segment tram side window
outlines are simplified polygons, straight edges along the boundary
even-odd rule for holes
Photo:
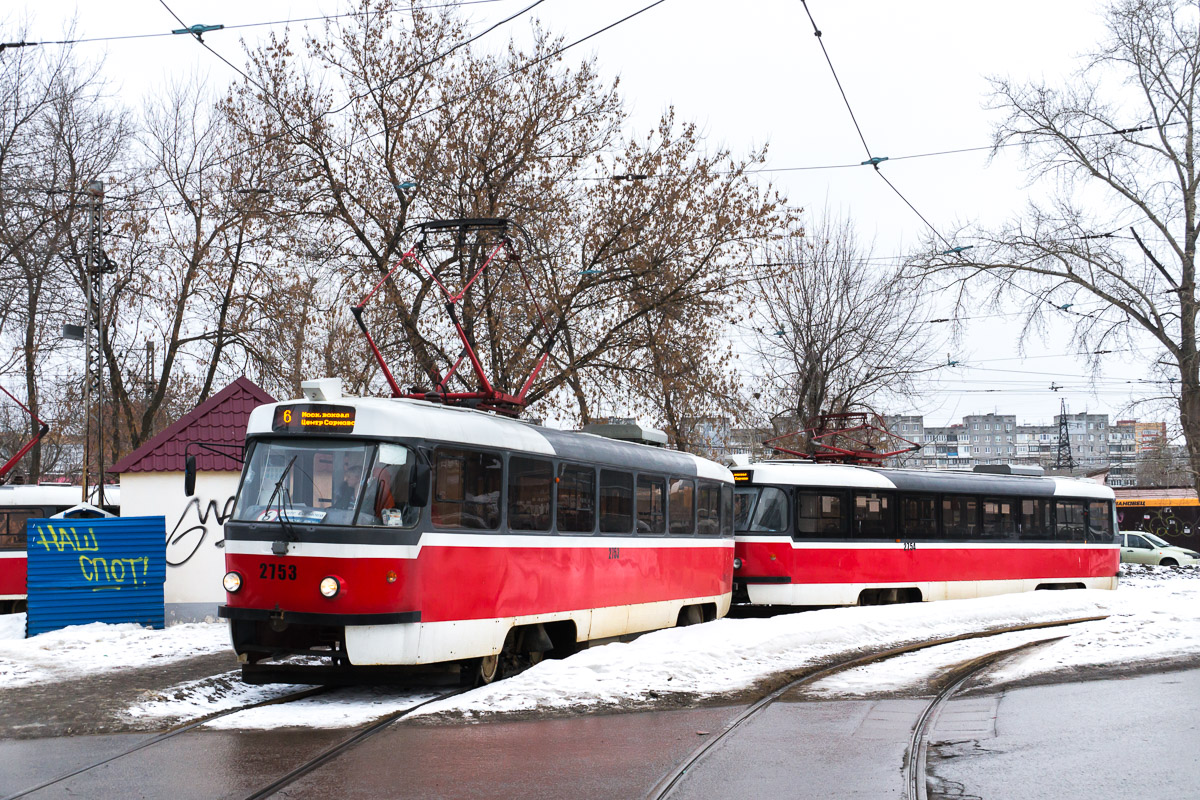
[[[560,474],[557,484],[557,528],[560,532],[577,533],[593,533],[595,526],[595,471],[590,468],[565,465],[560,466]]]
[[[903,536],[908,539],[936,539],[938,535],[937,526],[935,497],[929,496],[923,496],[905,495],[900,498],[900,508],[903,530]]]
[[[1110,503],[1106,501],[1090,501],[1088,505],[1088,516],[1087,537],[1089,542],[1104,543],[1111,543],[1115,541],[1115,534],[1112,523],[1112,511]]]
[[[720,500],[721,486],[701,483],[699,487],[697,509],[697,532],[702,535],[715,535],[720,533],[721,505]]]
[[[982,501],[983,519],[983,537],[990,539],[1015,539],[1017,534],[1016,502],[1008,498],[986,498]]]
[[[868,493],[854,493],[854,535],[859,538],[893,538],[893,524],[891,503],[889,495],[873,492]]]
[[[945,496],[942,500],[942,521],[944,533],[947,538],[957,540],[971,540],[979,538],[978,502],[976,497],[960,496]]]
[[[1051,510],[1051,503],[1044,499],[1025,498],[1021,500],[1020,539],[1030,541],[1043,541],[1052,539]]]
[[[695,481],[684,479],[674,479],[670,482],[669,497],[669,533],[674,534],[693,534],[695,530]]]
[[[0,512],[0,549],[24,549],[26,545],[26,523],[28,519],[42,517],[43,513],[41,509],[10,509],[6,512]]]
[[[508,486],[508,521],[510,529],[534,531],[549,531],[551,526],[551,491],[553,475],[552,465],[549,461],[514,456],[509,459]]]
[[[639,476],[637,480],[637,504],[636,508],[638,533],[655,533],[662,534],[665,530],[665,484],[663,479]]]
[[[843,504],[841,495],[813,492],[797,492],[797,515],[796,532],[797,538],[822,538],[843,536]]]
[[[605,533],[630,533],[633,525],[633,476],[629,473],[601,469],[600,474],[600,532]]]
[[[356,525],[379,525],[410,528],[415,526],[420,518],[421,508],[409,504],[412,468],[416,457],[407,447],[389,443],[381,443],[366,486],[366,492],[356,521]]]
[[[435,454],[434,485],[435,489],[432,516],[434,527],[496,530],[500,519],[500,494],[502,483],[502,463],[499,457],[489,453],[443,448],[439,448]]]
[[[733,511],[732,507],[733,489],[732,485],[723,485],[721,491],[721,536],[729,538],[733,538]]]
[[[1081,542],[1086,540],[1086,530],[1087,526],[1085,514],[1086,504],[1082,501],[1061,501],[1056,501],[1056,528],[1055,541],[1074,541]]]

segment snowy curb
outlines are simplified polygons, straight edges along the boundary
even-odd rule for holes
[[[768,678],[820,663],[838,655],[868,649],[880,649],[1018,625],[1108,615],[1114,599],[1113,593],[1097,591],[1043,592],[970,600],[805,612],[766,619],[725,619],[699,626],[671,629],[647,634],[628,644],[617,643],[589,649],[562,661],[546,661],[511,679],[421,708],[413,716],[439,715],[472,716],[567,708],[587,709],[646,706],[665,697],[713,696],[741,692]]]

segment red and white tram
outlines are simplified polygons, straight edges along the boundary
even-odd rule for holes
[[[940,472],[792,461],[767,461],[735,469],[735,600],[755,605],[830,606],[968,598],[1048,588],[1116,588],[1119,563],[1113,490],[1093,482],[1071,478],[977,472]]]
[[[732,600],[732,476],[726,468],[693,455],[586,434],[551,430],[487,412],[406,399],[344,398],[336,391],[310,393],[326,401],[293,401],[259,407],[250,416],[244,473],[233,516],[225,525],[227,603],[218,612],[230,620],[231,636],[247,681],[331,682],[363,674],[364,668],[459,662],[465,679],[488,682],[513,665],[575,650],[581,643],[724,616]],[[280,664],[295,655],[319,656],[302,664]]]

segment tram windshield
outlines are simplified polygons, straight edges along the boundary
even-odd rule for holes
[[[785,532],[788,528],[788,499],[786,493],[776,487],[737,487],[734,494],[734,530],[738,532]]]
[[[410,527],[416,524],[420,509],[408,506],[409,475],[416,458],[410,449],[399,444],[300,440],[258,441],[246,465],[243,484],[233,515],[234,520],[331,525],[378,525]]]

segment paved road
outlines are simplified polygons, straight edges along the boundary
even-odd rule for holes
[[[940,726],[929,756],[929,767],[945,797],[974,797],[1016,800],[1051,798],[1112,798],[1148,800],[1200,797],[1200,668],[1121,679],[1014,689],[1000,697],[995,728],[988,734],[969,737],[957,736]]]
[[[934,728],[929,759],[935,798],[981,798],[985,800],[1195,797],[1200,773],[1200,665],[1196,668],[1124,678],[1011,689],[1002,693],[964,693],[945,707]],[[720,708],[467,725],[398,725],[378,735],[287,789],[288,798],[560,798],[641,798],[668,771],[736,715],[740,708]],[[696,766],[679,784],[672,798],[904,798],[902,767],[910,732],[927,699],[915,697],[815,701],[795,692],[745,724]],[[330,732],[291,731],[243,733],[206,731],[103,769],[35,797],[209,798],[242,796],[326,747],[337,735]],[[0,787],[12,791],[120,743],[114,736],[0,742]]]

